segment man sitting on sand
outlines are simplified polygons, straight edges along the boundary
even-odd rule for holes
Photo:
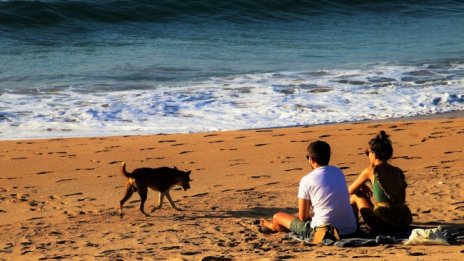
[[[307,159],[313,170],[302,178],[299,185],[298,196],[298,214],[293,215],[283,212],[276,213],[271,221],[265,220],[261,220],[261,232],[282,232],[290,230],[305,239],[311,239],[313,228],[329,225],[333,225],[338,231],[340,235],[346,235],[353,234],[357,229],[357,223],[351,206],[345,177],[343,173],[339,168],[329,165],[331,151],[328,143],[321,141],[316,141],[309,144],[307,151]]]

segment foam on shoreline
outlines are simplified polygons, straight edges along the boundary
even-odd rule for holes
[[[439,66],[424,65],[412,66],[374,65],[364,70],[342,70],[254,74],[215,78],[195,82],[183,83],[178,86],[163,86],[140,90],[106,91],[96,89],[91,92],[73,89],[55,90],[38,90],[34,92],[4,92],[0,94],[2,111],[0,115],[0,130],[2,139],[105,136],[122,135],[141,135],[163,133],[183,133],[299,126],[386,119],[437,114],[464,110],[464,97],[461,75],[464,70],[464,64],[443,63]]]

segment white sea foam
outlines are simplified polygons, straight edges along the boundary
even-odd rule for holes
[[[156,87],[150,90],[137,90],[85,93],[74,92],[71,90],[38,94],[3,93],[0,97],[0,139],[143,134],[195,132],[318,124],[432,114],[460,110],[464,110],[464,65],[458,64],[446,68],[432,69],[424,65],[419,67],[383,66],[377,65],[364,70],[338,70],[311,72],[292,72],[253,74],[211,79],[175,86]]]

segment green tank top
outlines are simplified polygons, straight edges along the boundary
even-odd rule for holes
[[[373,194],[374,197],[377,202],[386,202],[391,203],[391,201],[385,194],[377,178],[375,176],[374,178],[374,182],[372,186]]]
[[[385,163],[377,165],[373,169],[374,177],[374,181],[372,185],[373,196],[377,202],[384,202],[388,203],[401,202],[405,202],[405,190],[407,186],[404,175],[401,169],[398,168]]]

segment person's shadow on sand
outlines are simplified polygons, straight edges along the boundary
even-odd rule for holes
[[[239,218],[255,218],[272,215],[279,212],[296,213],[298,212],[298,209],[294,208],[274,208],[256,207],[252,207],[254,208],[250,208],[243,210],[233,210],[225,211],[226,214],[232,216],[230,217]]]

